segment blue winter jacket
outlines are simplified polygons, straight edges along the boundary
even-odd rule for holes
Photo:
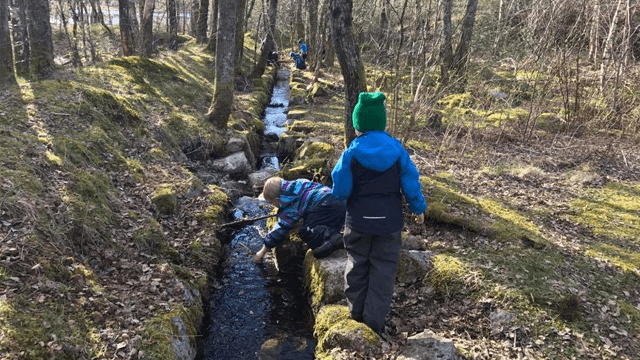
[[[301,218],[305,217],[308,210],[331,194],[331,189],[321,184],[304,179],[289,181],[283,181],[280,187],[281,193],[279,199],[277,223],[267,235],[264,240],[266,246],[270,248],[274,247],[284,240],[287,234]]]
[[[399,141],[383,131],[368,131],[357,137],[343,153],[332,172],[333,186],[332,192],[334,197],[340,200],[347,200],[347,225],[360,232],[384,234],[402,230],[402,212],[400,198],[400,190],[405,199],[411,212],[415,214],[422,214],[426,209],[427,205],[421,190],[421,185],[419,181],[419,174],[408,154]]]

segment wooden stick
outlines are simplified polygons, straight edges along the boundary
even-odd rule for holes
[[[219,225],[215,226],[215,229],[218,230],[222,229],[222,228],[235,225],[248,224],[252,223],[259,220],[265,219],[276,216],[278,214],[269,214],[271,215],[267,215],[254,218],[244,219],[239,220]]]

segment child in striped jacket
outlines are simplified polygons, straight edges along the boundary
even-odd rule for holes
[[[285,239],[288,233],[300,220],[304,219],[299,231],[300,238],[313,250],[314,255],[318,258],[327,256],[337,249],[343,247],[341,230],[344,224],[346,211],[345,203],[336,199],[331,193],[331,189],[321,184],[304,179],[299,179],[291,181],[287,181],[279,177],[273,177],[266,181],[262,194],[258,198],[268,202],[278,208],[277,222],[265,238],[263,247],[254,257],[254,261],[259,262],[268,250],[275,247]]]

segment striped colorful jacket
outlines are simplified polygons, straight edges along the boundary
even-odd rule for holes
[[[304,179],[289,181],[282,181],[281,188],[281,193],[279,199],[277,223],[265,238],[264,242],[267,247],[272,248],[276,246],[285,239],[287,234],[301,218],[304,218],[308,210],[315,204],[321,201],[327,196],[331,195],[331,189],[321,184]]]

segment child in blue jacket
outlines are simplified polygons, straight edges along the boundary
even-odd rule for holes
[[[300,238],[312,249],[315,257],[320,258],[330,255],[333,251],[343,246],[341,230],[344,224],[345,214],[345,203],[332,196],[331,189],[321,184],[304,179],[286,181],[279,177],[273,177],[268,179],[259,198],[268,202],[278,208],[277,217],[277,222],[264,239],[264,246],[254,257],[254,262],[259,262],[268,250],[275,247],[285,239],[288,233],[300,219],[304,219],[299,231]]]
[[[306,69],[306,65],[305,60],[303,57],[298,54],[291,52],[290,55],[293,59],[295,63],[295,67],[298,69],[302,70]]]
[[[384,320],[391,302],[401,243],[401,231],[403,224],[402,196],[404,196],[410,211],[418,216],[416,221],[423,224],[426,205],[419,180],[419,174],[400,142],[385,132],[386,116],[383,93],[363,93],[359,94],[358,102],[354,108],[352,120],[357,136],[341,156],[332,172],[333,186],[332,193],[338,200],[347,200],[346,227],[343,238],[348,257],[345,273],[345,292],[352,318],[365,323],[379,334],[384,334]]]

